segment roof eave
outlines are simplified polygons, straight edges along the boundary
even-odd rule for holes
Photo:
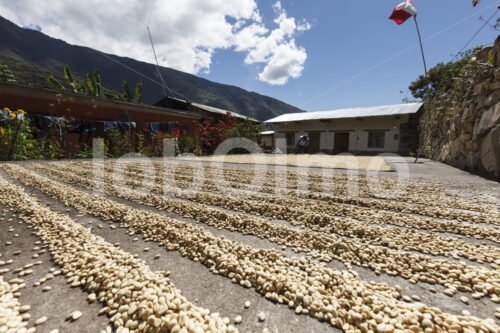
[[[287,116],[296,116],[300,114],[311,114],[309,112],[299,113],[299,114],[295,113],[291,113],[282,115],[263,122],[268,123],[282,123],[295,122],[306,121],[323,120],[344,119],[367,118],[375,117],[394,116],[406,114],[414,114],[419,112],[423,106],[423,103],[410,103],[412,104],[416,104],[419,106],[413,111],[408,111],[396,113],[387,114],[369,115],[360,115],[349,117],[336,117],[332,116],[320,117],[297,119],[286,119],[282,120],[279,118],[283,118]],[[331,112],[336,110],[330,111],[317,111],[311,112],[312,114],[324,112]],[[362,107],[357,109],[363,109]]]

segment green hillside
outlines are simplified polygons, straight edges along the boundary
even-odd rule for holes
[[[128,58],[111,55],[106,55],[90,48],[71,45],[63,41],[49,37],[40,32],[21,28],[0,16],[0,62],[9,66],[16,76],[18,82],[43,87],[49,87],[46,77],[53,74],[60,82],[65,82],[63,70],[65,66],[69,66],[73,74],[83,78],[89,72],[98,69],[101,75],[102,83],[106,88],[119,91],[121,83],[126,80],[132,88],[140,78],[143,82],[143,103],[152,104],[162,97],[161,87],[116,63],[118,61],[131,68],[150,77],[155,77],[156,70],[154,65]],[[161,67],[161,71],[166,79],[168,86],[180,94],[192,101],[230,110],[262,120],[266,120],[284,113],[302,112],[302,110],[273,98],[233,86],[216,83],[199,77],[169,68]],[[182,98],[174,93],[170,96]]]

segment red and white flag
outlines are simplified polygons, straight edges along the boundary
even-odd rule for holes
[[[392,14],[389,18],[389,19],[393,20],[399,25],[403,23],[408,19],[413,16],[417,16],[417,11],[415,6],[414,5],[411,0],[406,0],[406,1],[398,5],[394,10]]]

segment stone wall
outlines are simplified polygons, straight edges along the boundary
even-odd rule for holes
[[[421,141],[427,143],[425,150],[426,156],[462,169],[500,180],[500,36],[492,47],[484,48],[470,61],[461,77],[456,79],[455,89],[437,96],[430,101],[426,101],[426,109],[421,119]]]

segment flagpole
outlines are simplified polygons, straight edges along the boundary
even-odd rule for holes
[[[426,80],[428,75],[426,63],[423,46],[421,36],[420,31],[416,17],[416,15],[415,14],[414,19],[416,26],[418,36],[420,45],[423,62],[425,72]],[[425,83],[428,85],[428,82]]]
[[[428,75],[426,63],[423,46],[419,27],[416,17],[416,15],[413,15],[416,27],[420,45],[422,58],[424,67],[425,75],[426,93],[428,101],[428,106],[430,110],[430,103],[429,88]],[[419,149],[415,160],[414,163],[418,163],[417,162],[420,156],[421,150],[426,148],[425,147],[421,147],[422,149]],[[425,106],[425,98],[424,100],[424,108]]]

